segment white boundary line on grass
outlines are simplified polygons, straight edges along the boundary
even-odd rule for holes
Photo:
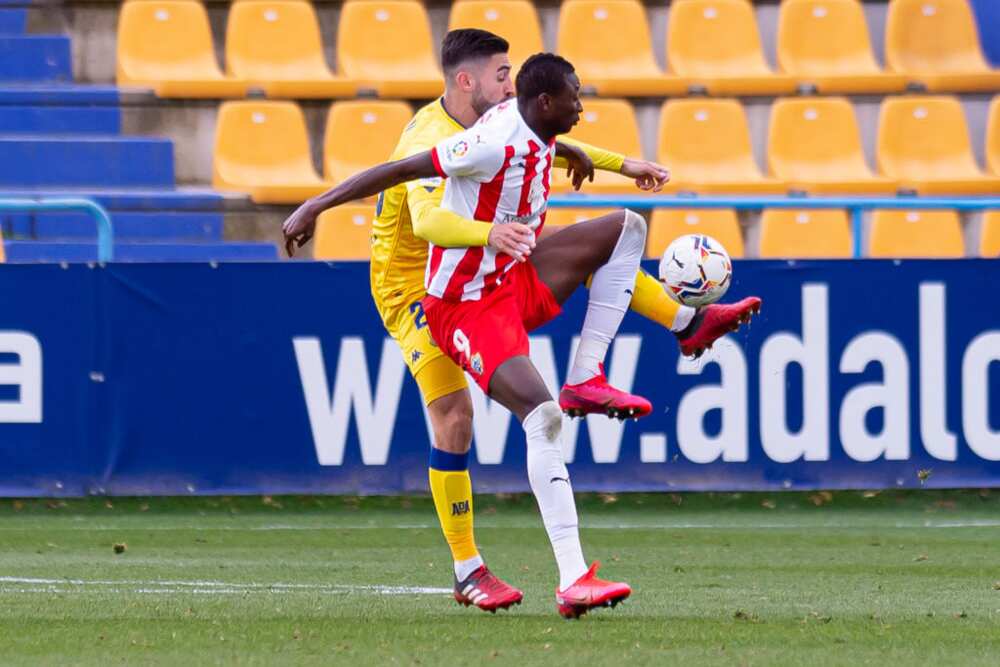
[[[112,592],[128,592],[154,594],[178,593],[211,594],[285,593],[310,592],[334,594],[352,593],[382,595],[440,595],[453,593],[451,589],[434,587],[372,585],[262,583],[248,583],[194,580],[95,580],[0,576],[0,593],[53,593],[86,592],[90,589],[108,589]],[[3,584],[18,584],[18,587],[8,587]]]

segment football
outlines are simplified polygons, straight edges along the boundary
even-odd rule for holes
[[[669,295],[681,304],[698,307],[716,302],[726,293],[732,279],[732,265],[729,255],[721,243],[706,235],[690,234],[675,239],[667,248],[659,264],[659,277]]]

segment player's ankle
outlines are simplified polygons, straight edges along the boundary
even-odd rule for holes
[[[458,560],[454,561],[454,569],[455,575],[458,581],[463,581],[479,568],[485,564],[482,556],[478,554],[471,558],[463,560]]]

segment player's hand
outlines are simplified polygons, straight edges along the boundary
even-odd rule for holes
[[[624,176],[634,179],[637,186],[640,190],[647,191],[660,192],[665,184],[669,181],[670,173],[667,168],[649,161],[625,158],[621,171]]]
[[[312,237],[314,233],[318,214],[311,201],[307,200],[289,216],[283,224],[282,229],[285,240],[285,246],[288,257],[293,257],[296,249],[305,245]]]
[[[523,263],[530,255],[535,246],[535,235],[529,226],[519,223],[510,223],[508,224],[494,224],[490,231],[488,238],[488,245],[495,250],[506,254]]]
[[[574,190],[579,190],[585,179],[593,182],[594,176],[594,164],[590,157],[580,148],[574,145],[566,144],[558,141],[557,145],[559,156],[567,159],[567,175],[570,179]]]

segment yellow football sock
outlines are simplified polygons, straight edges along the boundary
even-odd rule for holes
[[[680,305],[669,297],[659,281],[644,271],[640,270],[637,275],[633,297],[630,305],[630,309],[645,317],[658,323],[671,330]]]
[[[468,470],[468,453],[463,455],[455,454],[432,448],[429,475],[430,486],[435,506],[444,535],[448,543],[455,561],[465,561],[479,555],[474,539],[473,522],[473,506],[471,480]]]

